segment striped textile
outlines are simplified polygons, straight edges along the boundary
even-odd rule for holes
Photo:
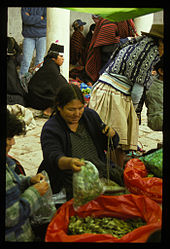
[[[70,63],[73,65],[75,65],[78,61],[79,65],[84,65],[85,63],[85,53],[84,55],[85,50],[86,40],[82,33],[80,31],[76,30],[73,34],[70,41]]]
[[[132,84],[125,76],[114,74],[110,74],[112,75],[105,73],[103,73],[99,78],[97,82],[95,84],[96,86],[98,82],[102,82],[102,83],[110,85],[116,89],[117,90],[118,90],[126,95],[131,95],[131,92]]]
[[[16,163],[10,158],[8,156],[6,159],[6,199],[5,197],[6,202],[5,229],[5,241],[16,242],[31,242],[34,240],[35,236],[32,230],[29,218],[41,207],[42,203],[42,199],[40,195],[36,189],[32,185],[31,187],[30,176],[18,175],[15,172]]]
[[[100,47],[103,46],[108,45],[115,44],[119,43],[120,39],[121,38],[125,38],[128,36],[132,36],[133,34],[132,30],[128,28],[130,24],[131,26],[132,25],[130,21],[129,25],[128,25],[127,21],[123,21],[118,23],[115,23],[105,19],[101,18],[99,22],[96,25],[92,39],[89,47],[85,68],[86,72],[91,79],[95,82],[98,78],[99,76],[99,72],[101,68],[101,56]],[[132,29],[134,29],[134,26],[132,26]]]

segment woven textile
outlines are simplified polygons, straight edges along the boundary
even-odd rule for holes
[[[80,65],[84,65],[85,63],[85,53],[84,55],[85,50],[86,40],[82,33],[78,30],[74,32],[71,38],[70,45],[70,63],[74,65],[75,65],[78,61]]]
[[[154,41],[151,37],[141,36],[143,37],[138,37],[132,39],[122,46],[122,49],[119,50],[119,52],[113,60],[109,65],[106,70],[106,72],[111,73],[123,75],[127,77],[133,84],[136,83],[145,86],[148,90],[151,85],[153,81],[152,73],[153,67],[160,59],[158,48]]]
[[[118,23],[115,23],[105,19],[101,18],[99,22],[96,25],[92,39],[91,43],[90,44],[87,56],[87,59],[85,68],[87,73],[92,80],[95,81],[97,80],[99,76],[99,72],[101,68],[101,55],[100,46],[115,44],[119,43],[120,39],[121,38],[125,38],[134,35],[132,31],[134,27],[130,21],[128,26],[127,21],[123,21]],[[131,28],[128,27],[131,26]]]

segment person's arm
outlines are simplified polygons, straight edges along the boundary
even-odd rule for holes
[[[81,166],[85,165],[83,164],[85,163],[78,158],[75,158],[63,156],[64,157],[60,157],[58,161],[58,167],[62,170],[70,169],[74,171],[75,172],[79,171],[81,170]]]
[[[137,107],[142,96],[144,90],[144,86],[140,85],[137,83],[135,83],[132,88],[131,95],[132,101],[135,109],[135,111]]]
[[[48,187],[48,183],[46,182],[38,183],[27,188],[24,192],[20,193],[21,190],[19,189],[18,184],[15,183],[12,178],[10,173],[8,171],[6,174],[6,216],[5,223],[7,228],[12,227],[25,220],[29,218],[36,211],[41,207],[42,202],[41,195],[42,195],[47,191]]]
[[[32,15],[28,8],[22,8],[21,11],[22,19],[24,24],[27,25],[38,27],[46,27],[46,16],[40,15]]]
[[[92,109],[88,108],[89,116],[92,119],[89,119],[90,123],[92,124],[91,129],[93,129],[93,133],[97,132],[98,133],[94,136],[97,136],[99,140],[100,137],[100,142],[98,143],[102,144],[107,150],[107,144],[108,140],[107,137],[110,136],[111,136],[114,147],[115,149],[118,146],[119,142],[119,136],[115,129],[114,128],[109,126],[103,122],[97,112]],[[102,135],[102,136],[100,135],[101,133]]]

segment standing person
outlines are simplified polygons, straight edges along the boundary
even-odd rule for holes
[[[135,111],[143,93],[144,87],[148,90],[153,82],[152,69],[160,59],[164,52],[163,43],[163,25],[153,25],[149,34],[145,34],[140,37],[133,38],[121,46],[116,55],[113,52],[113,58],[111,57],[106,67],[93,87],[89,104],[89,107],[96,111],[104,122],[116,129],[120,137],[120,151],[117,150],[121,166],[122,166],[121,156],[124,151],[133,150],[137,150],[139,122]]]
[[[35,176],[30,176],[18,175],[15,171],[16,163],[8,155],[11,148],[15,143],[14,135],[20,135],[25,133],[25,127],[23,122],[16,118],[15,114],[11,114],[7,109],[7,127],[6,150],[6,205],[5,228],[5,241],[14,242],[31,242],[35,240],[35,236],[31,227],[30,220],[31,216],[40,208],[43,203],[42,197],[47,191],[49,186],[47,182],[39,182],[46,177],[40,173]]]
[[[35,66],[43,62],[43,59],[46,52],[46,26],[47,22],[46,15],[46,8],[42,7],[36,8],[38,7],[22,7],[21,9],[22,23],[22,34],[24,38],[23,45],[23,57],[19,74],[21,79],[24,75],[24,74],[28,72],[31,62],[33,55],[35,49],[36,53]]]
[[[74,29],[74,31],[71,37],[70,44],[70,63],[73,65],[79,64],[79,66],[84,66],[85,64],[86,55],[85,53],[86,43],[87,43],[85,38],[83,34],[82,34],[84,27],[84,26],[86,23],[87,22],[83,22],[79,19],[75,20],[72,26]]]
[[[68,83],[66,79],[61,75],[60,70],[60,66],[63,64],[64,60],[63,54],[64,52],[64,46],[59,45],[54,43],[52,43],[46,57],[44,58],[44,62],[42,67],[35,73],[28,84],[28,86],[27,105],[35,109],[42,110],[44,115],[50,116],[52,112],[53,102],[56,95],[56,91],[61,87]]]
[[[72,85],[68,84],[60,89],[56,97],[56,102],[55,111],[53,114],[43,127],[41,135],[41,143],[43,154],[43,160],[39,168],[38,173],[45,169],[49,176],[51,186],[53,193],[59,193],[64,187],[66,191],[67,201],[73,197],[72,182],[72,178],[73,172],[79,171],[84,163],[79,159],[83,158],[86,160],[91,161],[97,168],[99,172],[99,176],[107,178],[106,155],[105,151],[108,149],[108,135],[112,138],[114,148],[117,147],[119,141],[119,137],[117,133],[113,128],[109,127],[103,123],[99,116],[95,111],[84,106],[85,103],[83,95],[80,89],[77,85]],[[110,171],[110,179],[117,182],[118,184],[123,185],[123,173],[120,168],[115,165],[111,164]]]
[[[146,91],[145,103],[147,108],[147,121],[148,127],[155,131],[163,131],[163,71],[164,73],[163,66],[163,56],[162,56],[160,61],[155,65],[154,69],[156,70],[157,74],[154,78],[153,84],[151,86],[148,91]]]
[[[96,25],[89,49],[87,54],[87,58],[85,68],[86,72],[91,79],[95,82],[98,78],[99,76],[99,72],[104,65],[106,64],[112,53],[119,43],[121,39],[134,36],[137,35],[136,30],[134,24],[132,20],[130,20],[119,22],[113,22],[105,19],[97,15],[92,15],[92,19],[93,19]]]

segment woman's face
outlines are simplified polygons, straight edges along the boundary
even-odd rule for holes
[[[15,141],[14,137],[12,138],[7,138],[6,141],[6,154],[8,154],[10,150],[15,143]]]
[[[79,27],[80,32],[82,32],[84,29],[83,25]]]
[[[67,124],[77,124],[81,118],[83,114],[84,110],[84,106],[81,102],[80,100],[76,99],[73,100],[64,106],[63,108],[59,107],[58,108],[58,109],[60,113],[60,114],[64,120],[65,120]]]
[[[58,66],[61,66],[63,64],[64,60],[64,59],[63,55],[58,55],[57,60],[56,58],[52,58]]]

